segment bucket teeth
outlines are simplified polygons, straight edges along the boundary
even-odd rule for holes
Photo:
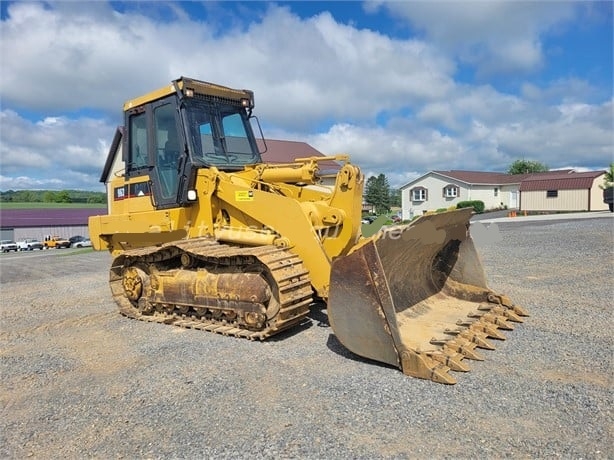
[[[501,340],[505,340],[506,338],[500,331],[499,333],[497,326],[485,321],[465,321],[459,320],[455,325],[467,327],[469,330],[479,332],[485,333],[487,337],[496,339]]]
[[[509,308],[513,311],[513,312],[520,316],[526,317],[530,316],[526,310],[522,307],[517,305],[514,305]]]
[[[459,353],[466,358],[476,361],[484,361],[484,358],[480,354],[475,351],[477,345],[461,337],[460,338],[456,333],[457,337],[453,339],[442,339],[438,340],[432,339],[430,344],[437,345],[442,345],[444,353]]]
[[[478,331],[466,329],[456,330],[452,330],[448,329],[443,332],[450,335],[456,335],[461,338],[476,345],[477,347],[485,349],[494,350],[495,348],[491,343],[486,340],[487,334]]]
[[[470,369],[466,364],[462,363],[463,355],[457,352],[453,352],[449,350],[442,350],[444,351],[430,353],[429,356],[433,359],[443,364],[449,368],[454,371],[464,372],[468,372]]]
[[[523,323],[525,321],[511,309],[500,306],[496,306],[492,308],[491,307],[490,312],[498,315],[503,316],[508,320],[519,323]],[[480,308],[477,309],[480,310]]]
[[[434,381],[438,383],[451,384],[456,384],[456,379],[449,374],[450,367],[426,353],[422,353],[409,349],[401,352],[401,362],[403,373],[411,376]]]
[[[487,313],[485,316],[485,320],[494,324],[500,329],[509,330],[514,330],[514,325],[510,324],[505,316],[492,313]]]
[[[474,318],[478,318],[482,321],[488,322],[497,326],[498,328],[508,330],[514,330],[514,327],[508,323],[506,316],[496,314],[491,312],[486,313],[472,313],[467,316]]]
[[[488,301],[497,304],[501,305],[506,308],[512,310],[516,315],[521,316],[528,317],[529,315],[527,311],[524,308],[517,305],[514,305],[510,298],[505,295],[499,295],[494,293],[488,294]]]
[[[466,358],[478,361],[483,361],[484,359],[480,354],[475,351],[476,344],[470,342],[462,338],[458,337],[447,342],[443,347],[444,352],[456,352],[461,354]]]
[[[500,340],[505,340],[506,338],[500,331],[499,333],[497,326],[494,325],[487,322],[478,321],[469,326],[469,330],[481,332],[485,333],[487,337],[488,337]]]
[[[519,323],[523,323],[524,321],[521,317],[521,316],[511,309],[508,309],[503,312],[503,314],[508,320]]]
[[[467,329],[460,332],[460,336],[473,343],[476,344],[477,347],[490,350],[494,350],[495,348],[491,343],[486,340],[486,334],[480,332],[472,331]]]

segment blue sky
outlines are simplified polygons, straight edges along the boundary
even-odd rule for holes
[[[1,60],[0,77],[0,189],[72,189],[105,190],[98,180],[125,100],[161,86],[182,75],[256,91],[256,113],[268,138],[306,141],[324,154],[348,153],[367,175],[385,173],[393,186],[400,186],[433,169],[504,171],[517,158],[541,161],[551,168],[604,169],[613,159],[613,33],[612,2],[531,1],[281,2],[4,2],[0,3]]]

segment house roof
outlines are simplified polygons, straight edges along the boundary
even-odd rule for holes
[[[436,174],[443,177],[470,185],[500,185],[519,184],[528,179],[542,179],[565,178],[572,174],[580,174],[571,169],[563,169],[537,173],[533,173],[513,175],[505,173],[499,172],[469,171],[463,170],[434,170],[410,182],[402,187],[404,189],[430,174]]]
[[[440,171],[432,171],[443,176],[449,177],[469,184],[499,185],[502,184],[518,184],[530,178],[554,178],[565,177],[574,172],[572,169],[566,169],[562,170],[558,170],[535,173],[521,174],[512,175],[507,173],[495,172],[467,171],[460,170]]]
[[[265,163],[277,164],[284,163],[293,163],[296,158],[319,157],[326,156],[305,142],[269,139],[266,139],[266,152],[262,154],[262,161]],[[338,171],[340,167],[339,163],[332,161],[324,161],[319,163],[321,171]],[[257,140],[260,151],[264,151],[264,145],[261,138]]]
[[[602,169],[601,171],[575,172],[562,176],[551,176],[531,177],[521,182],[520,187],[520,191],[533,191],[556,190],[575,190],[588,189],[592,187],[595,179],[605,173]]]
[[[69,208],[47,209],[0,209],[0,227],[5,228],[42,227],[47,226],[76,226],[87,225],[90,216],[107,214],[107,210],[104,206],[103,208]]]
[[[455,170],[441,171],[433,171],[433,173],[469,184],[498,184],[520,182],[515,178],[505,173]]]

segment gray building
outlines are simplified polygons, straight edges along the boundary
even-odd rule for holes
[[[27,238],[35,238],[42,241],[46,235],[55,235],[65,238],[77,235],[88,237],[88,216],[107,214],[106,206],[101,208],[68,208],[46,209],[0,209],[0,239],[7,239],[17,241]]]

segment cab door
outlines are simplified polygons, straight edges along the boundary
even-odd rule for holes
[[[151,134],[153,149],[153,167],[150,173],[152,190],[156,208],[176,207],[180,201],[185,180],[184,179],[183,169],[185,161],[185,150],[177,112],[174,97],[162,100],[152,106],[152,130]]]

